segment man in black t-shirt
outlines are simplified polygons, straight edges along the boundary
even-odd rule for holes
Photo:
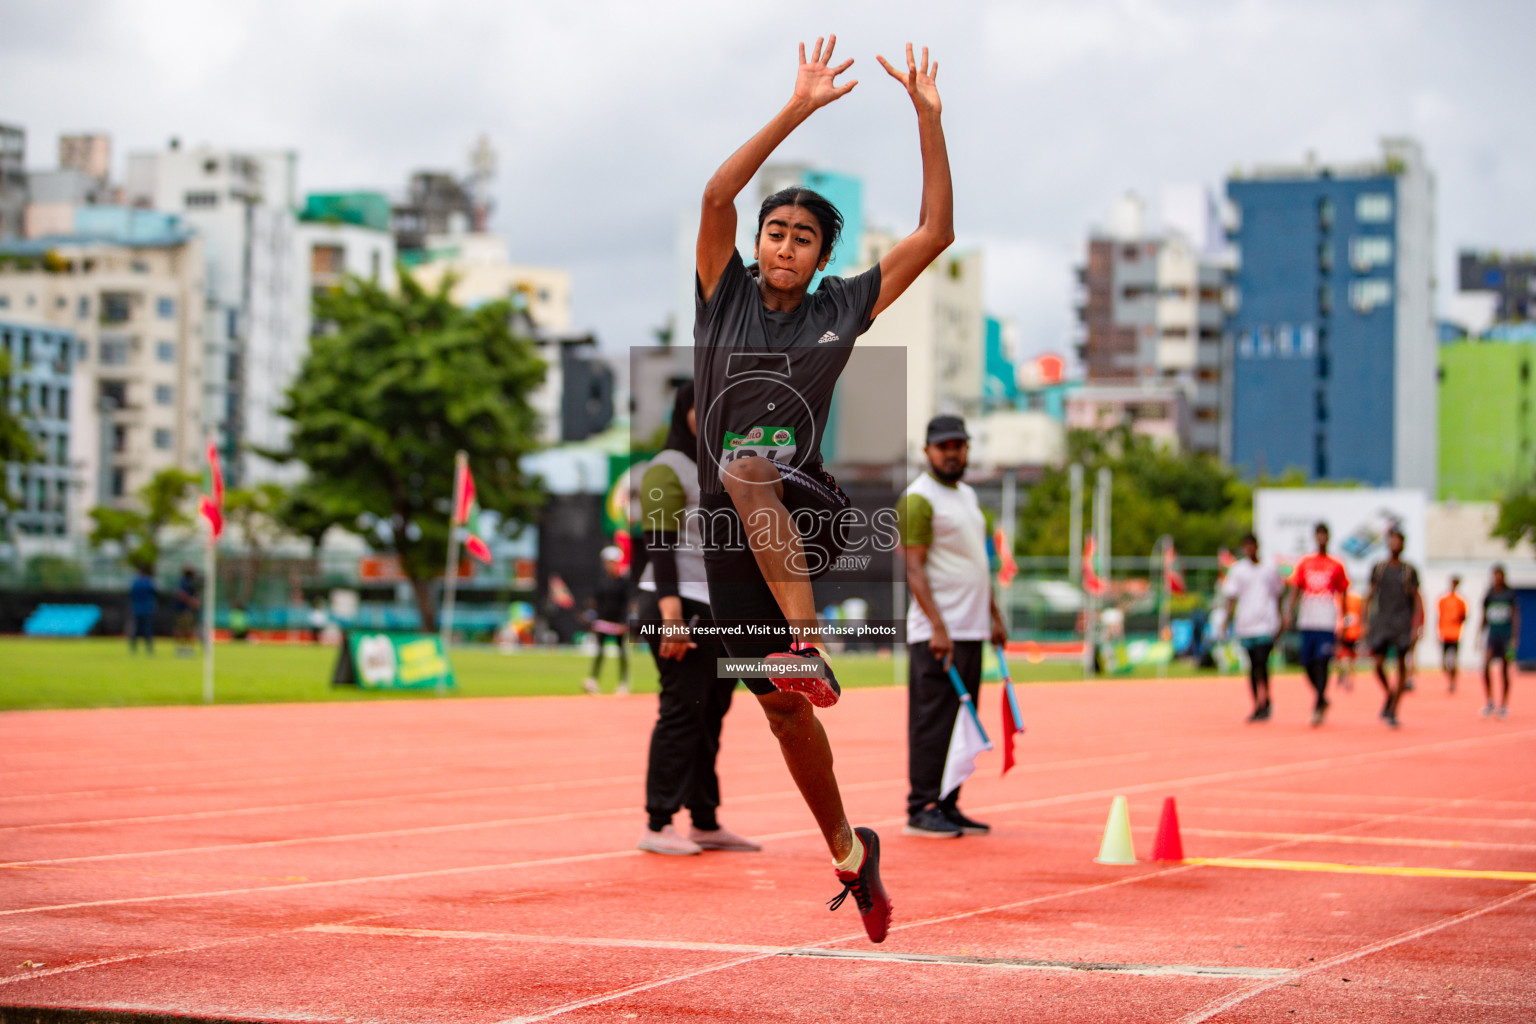
[[[834,83],[853,61],[829,67],[835,36],[806,58],[803,44],[794,94],[784,108],[715,172],[704,190],[696,255],[695,380],[705,564],[713,613],[721,626],[767,624],[770,634],[721,635],[731,657],[761,660],[763,674],[741,673],[763,708],[792,775],[827,842],[843,892],[832,902],[833,910],[852,892],[871,941],[884,941],[892,906],[879,878],[879,837],[869,828],[852,829],[844,812],[825,732],[811,709],[836,703],[840,689],[813,643],[820,635],[811,581],[829,566],[849,500],[821,466],[820,446],[833,391],[854,341],[953,241],[952,188],[940,116],[941,105],[926,49],[920,66],[909,44],[905,74],[878,57],[885,70],[904,85],[917,114],[923,169],[923,195],[919,227],[882,257],[880,265],[849,281],[828,277],[812,295],[810,282],[827,265],[842,222],[836,208],[809,189],[786,189],[761,205],[751,271],[736,251],[736,198],[779,144],[817,109],[849,93],[856,83]]]
[[[1404,534],[1394,526],[1386,535],[1389,558],[1375,565],[1371,572],[1371,589],[1364,606],[1368,618],[1365,631],[1369,647],[1374,657],[1377,676],[1387,695],[1380,718],[1393,728],[1398,728],[1397,708],[1406,684],[1408,659],[1418,640],[1424,617],[1418,574],[1413,566],[1402,560]],[[1385,666],[1389,655],[1395,655],[1398,670],[1396,688],[1390,683]]]

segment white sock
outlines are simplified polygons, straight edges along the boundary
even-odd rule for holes
[[[849,872],[855,871],[860,867],[864,857],[864,844],[855,832],[852,836],[853,844],[848,855],[841,861],[834,861],[835,866],[838,871]]]

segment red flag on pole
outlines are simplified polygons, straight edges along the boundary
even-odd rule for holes
[[[1107,588],[1098,570],[1098,560],[1095,540],[1091,536],[1086,539],[1082,557],[1082,565],[1083,587],[1088,594],[1099,595],[1104,594]]]
[[[1177,564],[1177,555],[1173,544],[1171,540],[1164,548],[1163,557],[1163,572],[1165,584],[1169,592],[1173,594],[1181,594],[1186,592],[1186,582]]]
[[[207,450],[209,481],[209,493],[203,495],[200,502],[200,514],[209,521],[212,539],[216,539],[222,534],[223,524],[224,485],[217,447],[211,436],[208,441]]]
[[[471,508],[475,503],[476,491],[472,475],[466,463],[457,495],[455,497],[455,508],[453,520],[453,525],[462,526],[468,524]]]
[[[1007,664],[1005,646],[999,645],[995,648],[1002,680],[1003,758],[1002,774],[1005,775],[1015,764],[1014,748],[1016,736],[1024,733],[1025,729]]]
[[[994,544],[999,563],[997,573],[997,581],[1004,587],[1008,587],[1017,575],[1017,564],[1002,527],[995,529]]]
[[[467,533],[464,539],[465,550],[473,557],[487,565],[493,560],[491,551],[480,529],[479,522],[480,507],[476,499],[476,490],[471,471],[466,462],[455,503],[453,525],[457,527],[467,527]]]

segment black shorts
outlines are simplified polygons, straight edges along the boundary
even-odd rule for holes
[[[1373,635],[1370,640],[1369,647],[1373,655],[1384,657],[1394,652],[1400,657],[1407,657],[1413,647],[1412,636],[1411,632],[1402,632]]]
[[[1506,661],[1511,659],[1513,652],[1512,638],[1498,637],[1489,635],[1486,646],[1487,656],[1490,661]]]
[[[1448,640],[1442,639],[1441,643],[1443,660],[1456,658],[1459,652],[1459,640]]]
[[[739,658],[761,658],[791,649],[792,639],[787,622],[747,542],[745,527],[728,494],[702,494],[700,498],[706,571],[714,620],[724,627],[749,622],[767,627],[766,632],[750,636],[721,636],[727,655]],[[820,469],[808,471],[779,464],[783,488],[783,502],[799,532],[808,575],[813,581],[828,573],[848,542],[850,501],[832,477]],[[759,696],[777,691],[765,679],[745,679],[747,687]]]

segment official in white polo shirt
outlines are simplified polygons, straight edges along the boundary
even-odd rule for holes
[[[979,697],[984,643],[1005,643],[1007,631],[993,592],[987,546],[987,525],[973,489],[961,481],[968,464],[968,435],[962,418],[938,415],[928,423],[924,451],[927,467],[901,496],[898,519],[911,601],[907,618],[909,654],[909,760],[908,835],[945,838],[990,832],[989,826],[966,817],[958,808],[959,789],[941,798],[940,791],[945,760],[960,703],[947,669],[952,664],[974,700]]]

